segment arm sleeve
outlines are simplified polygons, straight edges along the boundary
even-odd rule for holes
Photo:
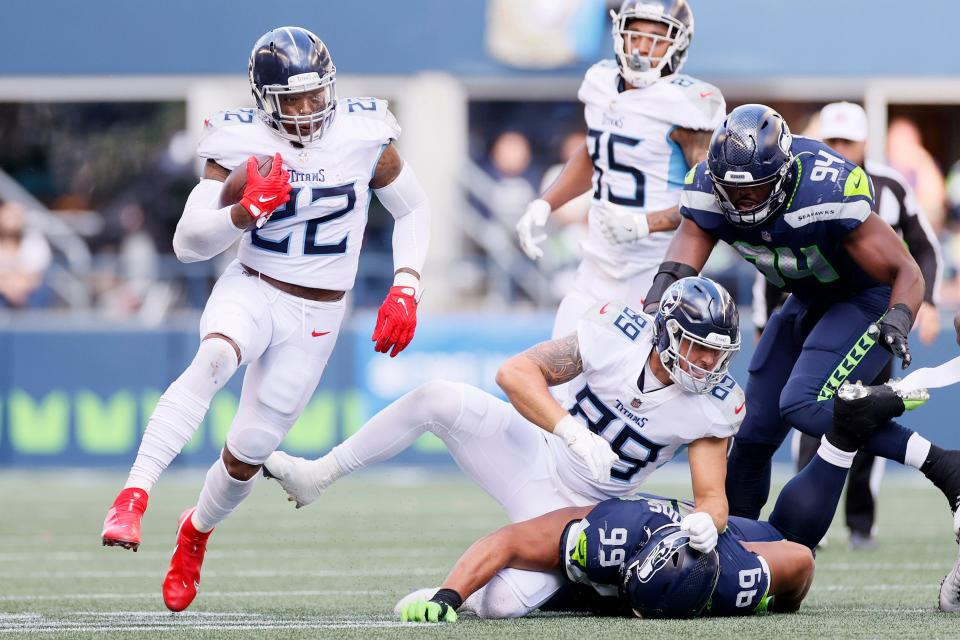
[[[374,190],[380,201],[395,219],[392,241],[395,270],[406,267],[421,274],[426,257],[429,241],[431,212],[428,199],[409,163],[405,163],[396,179],[385,187]],[[419,290],[419,284],[411,274],[401,273],[395,277],[395,284],[399,286],[412,286]]]
[[[905,187],[900,204],[900,214],[899,221],[904,240],[907,244],[909,251],[919,265],[925,280],[924,302],[935,304],[938,297],[939,281],[942,268],[942,263],[938,241],[935,234],[923,214],[919,209],[912,193]]]
[[[223,183],[217,180],[203,179],[194,188],[189,195],[181,218],[176,229],[173,240],[173,249],[179,260],[186,263],[207,260],[221,253],[232,245],[243,234],[243,230],[237,228],[233,225],[230,214],[231,206],[218,208],[218,200]]]

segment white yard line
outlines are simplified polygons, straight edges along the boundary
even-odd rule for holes
[[[170,549],[147,551],[141,550],[135,553],[120,549],[112,550],[100,548],[93,551],[52,551],[48,552],[37,549],[23,552],[0,552],[0,562],[35,564],[40,561],[54,561],[58,563],[100,561],[105,557],[114,558],[127,557],[130,561],[157,558],[168,560],[172,552],[172,546]],[[208,550],[205,555],[205,559],[227,558],[232,559],[261,558],[268,554],[270,560],[281,559],[294,559],[300,561],[325,560],[329,558],[329,551],[308,548],[302,549],[273,549],[265,550],[262,546],[246,548],[231,546],[230,551]],[[434,556],[441,551],[460,552],[465,546],[449,544],[418,547],[404,546],[403,557],[417,557]],[[374,548],[372,549],[337,549],[338,554],[366,557],[397,557],[396,549],[389,548]]]
[[[29,594],[7,595],[0,596],[0,602],[64,601],[81,600],[110,600],[141,599],[145,598],[156,599],[160,596],[159,587],[156,591],[135,593],[82,593],[60,594]],[[295,596],[384,595],[391,592],[383,590],[302,590],[226,591],[207,591],[201,590],[200,595],[205,598],[214,597],[264,597]]]
[[[145,631],[173,631],[186,629],[250,630],[299,629],[353,629],[405,627],[412,625],[395,620],[344,616],[328,619],[283,618],[253,613],[229,612],[199,612],[175,614],[147,611],[114,611],[110,612],[84,612],[68,614],[63,617],[43,616],[32,614],[17,614],[0,617],[0,633],[35,632],[80,632],[103,631],[122,632]]]
[[[449,566],[436,568],[386,569],[327,569],[305,570],[260,569],[216,570],[205,571],[203,575],[207,578],[226,577],[266,578],[301,577],[324,578],[359,577],[401,577],[405,576],[442,575],[449,571]],[[0,579],[80,579],[84,578],[101,579],[126,579],[153,578],[160,574],[155,570],[81,570],[77,571],[0,571]]]

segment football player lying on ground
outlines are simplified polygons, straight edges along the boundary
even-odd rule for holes
[[[680,618],[701,615],[745,615],[763,611],[796,612],[811,585],[814,572],[814,548],[830,527],[854,455],[878,425],[923,403],[928,396],[925,389],[901,397],[888,385],[869,387],[844,383],[835,405],[834,422],[811,463],[784,486],[769,521],[765,522],[732,516],[714,551],[701,553],[690,548],[688,536],[677,524],[691,506],[682,501],[643,495],[611,499],[592,507],[564,508],[527,521],[509,525],[477,541],[462,555],[439,590],[420,590],[401,600],[396,609],[404,622],[456,622],[458,609],[481,613],[491,608],[478,600],[481,587],[504,567],[535,571],[564,570],[569,584],[593,587],[575,602],[575,609],[654,617]]]
[[[723,491],[728,437],[735,434],[744,412],[743,394],[726,372],[731,358],[740,346],[737,309],[725,289],[705,277],[681,279],[668,291],[654,318],[617,303],[600,304],[581,319],[577,332],[565,338],[541,343],[505,362],[496,377],[511,403],[469,385],[443,381],[428,382],[383,409],[351,437],[315,462],[275,452],[265,463],[265,473],[276,478],[299,507],[311,502],[340,477],[400,453],[428,430],[441,438],[460,469],[501,505],[511,521],[518,522],[561,508],[592,505],[607,498],[636,493],[642,481],[686,444],[696,508],[680,522],[695,549],[711,551],[727,520],[727,502]],[[491,617],[510,617],[540,606],[564,585],[561,574],[506,570],[486,588],[497,608],[484,613]],[[568,402],[562,407],[550,393],[549,386],[570,382]]]

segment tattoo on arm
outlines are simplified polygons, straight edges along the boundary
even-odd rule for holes
[[[672,207],[672,208],[648,214],[647,219],[650,233],[666,231],[670,231],[678,228],[682,220],[678,207]]]
[[[672,131],[670,135],[671,139],[678,143],[683,151],[684,157],[688,167],[692,167],[706,159],[709,143],[712,135],[712,131],[706,131],[682,128],[677,128]]]
[[[549,387],[567,382],[573,379],[582,372],[583,368],[579,345],[576,333],[572,333],[564,338],[542,342],[525,351],[522,355],[531,360],[537,365],[543,374]]]

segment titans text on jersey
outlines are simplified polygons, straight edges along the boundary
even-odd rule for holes
[[[319,140],[296,150],[256,116],[254,108],[219,112],[208,119],[198,150],[199,155],[231,170],[243,164],[250,155],[272,155],[280,151],[292,185],[290,202],[275,211],[266,225],[243,235],[237,258],[251,268],[282,281],[309,287],[345,291],[353,288],[370,199],[369,183],[385,146],[399,137],[400,127],[384,101],[373,98],[351,98],[343,101],[330,127]]]
[[[617,301],[595,306],[580,320],[577,333],[584,371],[567,386],[569,395],[565,406],[572,415],[583,421],[590,430],[608,440],[620,459],[613,467],[610,481],[598,484],[591,479],[585,464],[558,438],[547,438],[557,462],[557,470],[564,484],[577,492],[596,500],[633,493],[656,468],[668,461],[681,449],[695,440],[708,437],[726,438],[735,435],[745,415],[743,391],[729,375],[708,394],[687,393],[680,385],[673,384],[644,393],[638,382],[651,375],[647,364],[652,348],[653,318]]]

